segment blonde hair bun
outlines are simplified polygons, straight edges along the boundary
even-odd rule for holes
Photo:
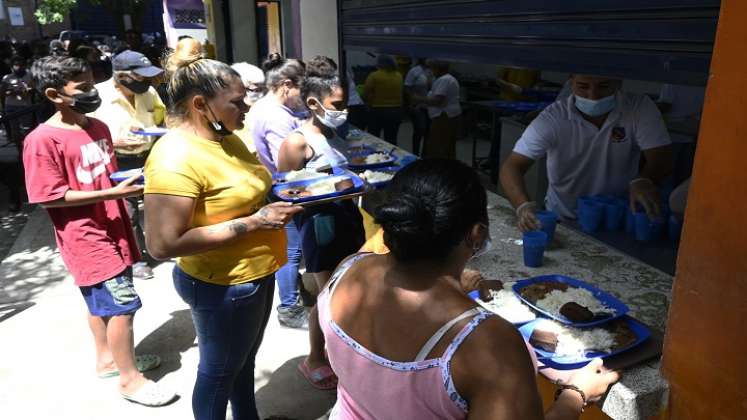
[[[189,65],[200,59],[204,58],[202,50],[202,46],[198,40],[191,38],[184,38],[178,42],[175,49],[169,56],[166,63],[166,71],[172,73],[179,69]]]

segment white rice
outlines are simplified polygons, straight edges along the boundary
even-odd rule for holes
[[[285,179],[286,182],[297,181],[322,177],[328,174],[318,172],[312,169],[307,169],[305,168],[300,170],[295,171],[291,171],[286,174]]]
[[[495,313],[507,321],[513,323],[519,323],[532,321],[536,318],[536,314],[516,296],[512,289],[514,282],[505,282],[502,290],[489,290],[493,300],[487,302],[477,299],[477,302],[485,308]]]
[[[589,290],[577,287],[573,287],[569,286],[567,290],[563,291],[559,290],[554,290],[545,295],[543,299],[537,301],[535,305],[556,317],[563,317],[560,313],[560,308],[567,303],[574,302],[589,309],[593,313],[606,312],[613,313],[613,310],[600,302]]]
[[[323,195],[332,193],[336,192],[335,183],[350,178],[345,176],[337,176],[335,177],[327,178],[316,182],[307,186],[306,189],[308,191],[314,196]]]
[[[363,175],[366,180],[371,183],[376,183],[388,181],[392,179],[394,175],[390,173],[377,171],[366,170]]]
[[[615,343],[615,338],[613,334],[602,328],[595,328],[581,329],[572,327],[564,326],[556,322],[548,320],[542,320],[536,324],[535,329],[545,331],[556,333],[558,338],[558,343],[554,354],[557,357],[584,357],[587,352],[592,351],[598,351],[610,353]]]
[[[380,152],[376,152],[366,156],[365,161],[366,164],[374,164],[378,163],[387,162],[391,160],[390,155],[385,153]]]

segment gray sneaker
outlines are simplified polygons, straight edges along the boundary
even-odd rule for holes
[[[308,329],[308,314],[304,307],[300,305],[296,305],[288,307],[277,306],[278,316],[278,320],[281,325],[291,328],[300,329]]]
[[[154,276],[152,269],[144,262],[139,262],[132,265],[133,278],[145,280],[148,279],[152,279]]]

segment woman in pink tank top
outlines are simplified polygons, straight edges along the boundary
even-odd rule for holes
[[[569,382],[572,386],[562,389],[555,404],[544,414],[536,384],[532,358],[521,336],[512,325],[478,306],[461,291],[459,278],[468,261],[486,252],[490,243],[485,189],[472,169],[455,160],[429,159],[411,164],[396,175],[388,190],[388,199],[375,212],[376,221],[384,229],[384,240],[391,253],[384,255],[358,254],[341,263],[318,299],[319,320],[326,339],[330,363],[338,378],[338,400],[330,416],[335,419],[462,419],[466,418],[505,419],[576,419],[586,403],[598,399],[619,376],[595,362],[573,374]]]

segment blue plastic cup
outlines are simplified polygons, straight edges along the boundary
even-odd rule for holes
[[[547,241],[548,244],[552,243],[553,240],[558,218],[558,214],[552,211],[537,211],[535,214],[537,218],[541,224],[541,230],[546,233],[548,238]]]
[[[669,216],[668,229],[669,238],[674,241],[679,241],[681,236],[682,224],[674,215]]]
[[[605,204],[605,230],[612,232],[618,231],[622,228],[625,221],[626,206],[621,206],[618,202],[614,202],[610,204]]]
[[[626,217],[626,222],[625,229],[628,234],[634,235],[635,231],[635,215],[633,211],[629,208],[626,207],[625,213]]]
[[[523,234],[523,257],[525,266],[530,267],[538,267],[542,266],[544,252],[546,248],[548,237],[546,233],[542,231],[530,231]]]
[[[578,220],[582,230],[585,232],[589,233],[597,231],[602,223],[604,216],[604,206],[598,202],[590,201],[583,204],[578,215]]]
[[[649,218],[647,214],[643,211],[635,213],[635,238],[637,241],[646,242],[651,241],[654,237],[654,224]]]
[[[651,221],[651,227],[654,240],[655,239],[661,238],[668,229],[668,220],[660,216]]]

